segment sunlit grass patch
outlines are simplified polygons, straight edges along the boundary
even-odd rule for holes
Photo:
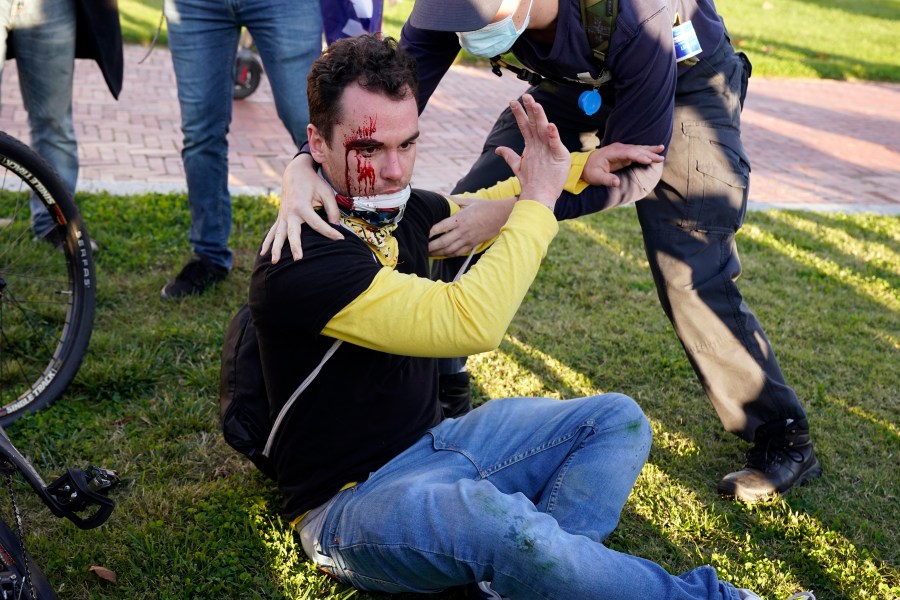
[[[717,566],[723,578],[777,600],[800,588],[813,588],[820,600],[847,598],[892,600],[900,595],[900,540],[897,479],[900,340],[896,269],[889,259],[900,252],[900,218],[868,215],[832,215],[786,211],[751,213],[739,239],[744,268],[740,288],[766,328],[786,376],[807,408],[825,477],[777,501],[749,507],[724,501],[714,493],[718,478],[741,465],[746,444],[723,431],[656,299],[634,210],[624,208],[565,224],[499,350],[470,358],[469,367],[481,400],[504,396],[548,396],[562,399],[608,391],[627,393],[640,403],[654,427],[654,447],[609,545],[654,560],[675,574],[705,563]],[[158,301],[159,288],[187,259],[187,201],[183,195],[116,196],[95,194],[78,197],[90,232],[102,241],[97,260],[99,287],[97,322],[86,361],[64,399],[7,429],[10,437],[48,477],[66,466],[100,465],[120,470],[124,483],[114,494],[118,505],[112,519],[99,530],[81,531],[52,517],[20,484],[18,497],[25,514],[28,546],[64,598],[316,598],[378,598],[340,586],[314,568],[301,553],[297,537],[280,517],[278,489],[223,442],[218,425],[218,363],[225,325],[246,296],[250,268],[276,208],[264,198],[236,197],[234,210],[236,269],[227,280],[203,296],[171,304]],[[88,569],[96,564],[117,572],[118,584],[99,581]],[[461,599],[456,590],[436,595],[436,600]]]

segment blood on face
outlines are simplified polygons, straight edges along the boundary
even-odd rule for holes
[[[349,194],[356,196],[370,196],[375,195],[376,174],[370,158],[363,150],[383,146],[381,142],[376,141],[373,137],[377,129],[377,119],[373,116],[366,116],[363,124],[352,133],[346,136],[344,141],[345,157],[345,181]],[[350,153],[355,150],[356,172],[356,186],[351,185],[352,179],[350,165]]]

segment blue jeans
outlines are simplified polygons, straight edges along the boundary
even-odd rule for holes
[[[624,504],[652,445],[650,425],[634,401],[618,393],[573,400],[518,398],[491,401],[459,419],[447,419],[360,484],[341,492],[328,510],[318,547],[325,568],[345,583],[367,591],[427,593],[478,581],[490,581],[494,591],[511,598],[721,599],[734,597],[731,586],[719,581],[712,567],[701,567],[676,578],[652,562],[608,549],[602,542],[616,527]]]
[[[228,148],[227,135],[232,115],[234,68],[236,52],[241,26],[247,27],[255,42],[273,91],[277,113],[298,147],[305,143],[308,118],[306,78],[312,64],[322,50],[321,17],[317,0],[165,0],[165,11],[181,112],[183,143],[182,156],[186,175],[191,216],[190,242],[195,252],[228,269],[232,266],[232,253],[228,245],[231,227],[231,200],[228,188]]]
[[[0,74],[6,53],[6,35],[13,35],[20,86],[24,106],[27,112],[30,131],[30,146],[52,166],[60,176],[67,190],[74,195],[79,169],[77,146],[72,117],[72,102],[76,27],[74,0],[0,0]],[[42,202],[32,197],[32,227],[36,234],[45,235],[54,225]]]

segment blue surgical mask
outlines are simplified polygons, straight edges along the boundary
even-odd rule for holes
[[[489,58],[496,56],[508,51],[513,45],[521,34],[526,30],[530,20],[530,12],[533,2],[531,1],[525,19],[520,29],[516,30],[513,20],[513,15],[511,14],[497,22],[491,23],[475,31],[457,33],[461,47],[471,54],[478,57]]]

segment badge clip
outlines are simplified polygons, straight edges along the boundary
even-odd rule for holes
[[[579,107],[586,115],[591,116],[598,112],[602,103],[602,97],[596,88],[592,90],[582,92],[579,97],[577,102]]]

